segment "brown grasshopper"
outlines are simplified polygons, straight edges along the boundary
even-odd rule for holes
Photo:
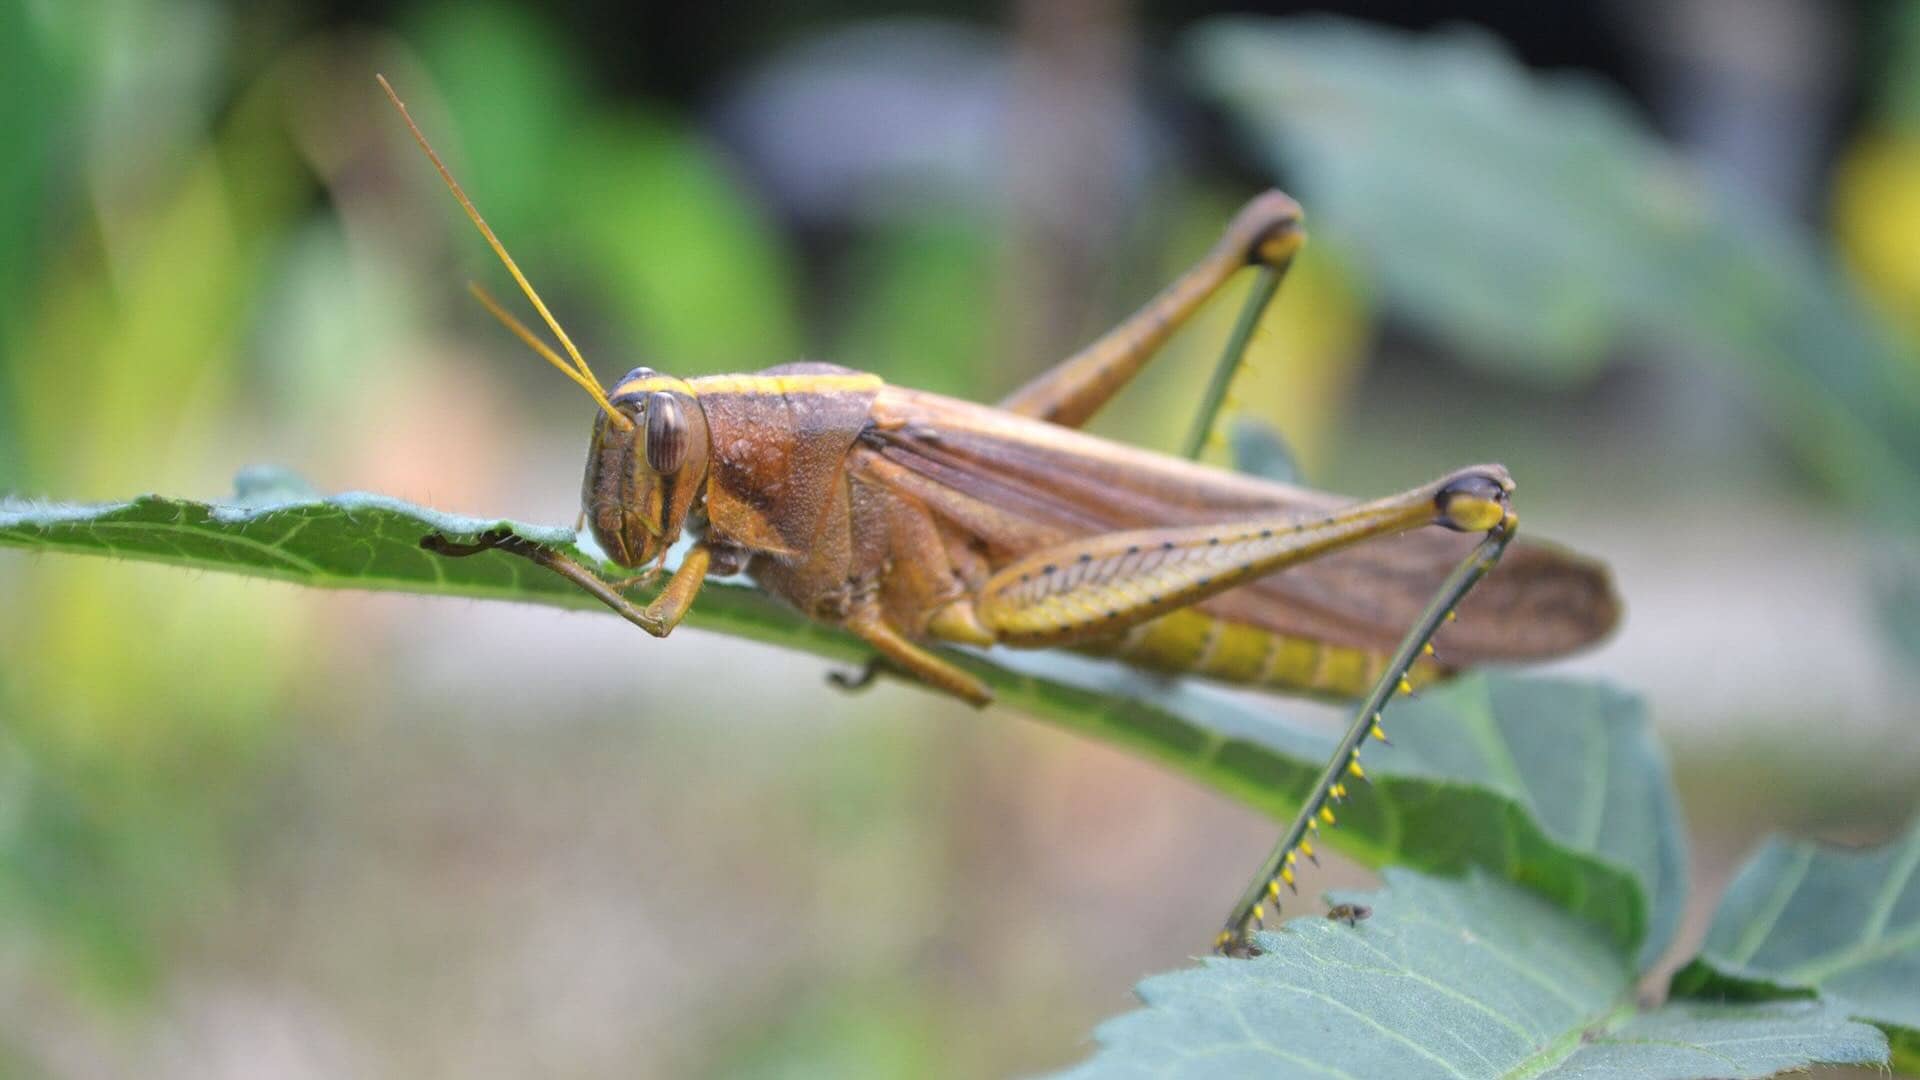
[[[808,617],[857,634],[886,666],[979,707],[992,699],[986,684],[934,650],[933,645],[1071,647],[1114,657],[1134,667],[1348,700],[1374,689],[1358,737],[1375,733],[1382,694],[1477,663],[1552,658],[1593,642],[1613,627],[1618,610],[1603,566],[1552,547],[1517,543],[1440,637],[1444,665],[1426,638],[1512,537],[1511,479],[1500,465],[1470,466],[1398,495],[1362,502],[1227,472],[1078,431],[1233,274],[1249,265],[1282,274],[1304,241],[1299,205],[1278,191],[1252,199],[1199,262],[1124,323],[993,407],[886,384],[876,376],[822,363],[789,364],[750,374],[682,379],[637,367],[606,391],[409,116],[407,124],[457,199],[562,344],[566,359],[476,289],[495,316],[590,395],[598,406],[582,491],[584,520],[603,551],[639,576],[611,583],[561,553],[502,531],[466,545],[430,536],[422,544],[449,556],[500,548],[558,571],[653,636],[667,636],[692,606],[706,576],[744,573]],[[654,576],[684,531],[695,540],[660,592],[642,607],[622,590]],[[1282,861],[1261,881],[1276,897],[1307,828],[1297,821]],[[1350,739],[1323,786],[1358,770],[1357,741]],[[1263,916],[1257,888],[1231,931]],[[1332,820],[1322,791],[1304,809]],[[1474,559],[1466,534],[1490,534]],[[1427,630],[1415,643],[1400,639],[1416,623]]]

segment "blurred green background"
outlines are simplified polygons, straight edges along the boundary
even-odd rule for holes
[[[764,12],[730,5],[0,0],[0,495],[98,501],[150,491],[217,499],[243,464],[287,465],[324,490],[369,489],[463,513],[571,522],[591,406],[467,301],[467,277],[509,290],[371,79],[385,71],[605,379],[641,363],[685,375],[823,358],[922,387],[991,401],[1124,314],[1205,248],[1241,201],[1275,183],[1303,199],[1313,236],[1235,389],[1236,408],[1281,430],[1313,484],[1375,495],[1480,459],[1511,466],[1527,525],[1612,561],[1629,611],[1620,635],[1564,669],[1605,676],[1649,695],[1695,829],[1696,923],[1746,845],[1772,827],[1872,841],[1915,812],[1920,729],[1920,6],[1898,2],[1352,3],[1372,24],[1295,16],[1304,5],[1037,0],[988,5],[817,0]],[[819,662],[692,631],[654,642],[614,619],[500,605],[335,593],[100,561],[0,554],[0,1074],[36,1076],[976,1076],[1038,1071],[1081,1058],[1093,1023],[1126,1007],[1132,982],[1196,953],[1272,837],[1275,824],[1115,750],[892,685],[855,698],[828,689]],[[1096,427],[1162,449],[1176,444],[1235,310],[1215,305]],[[1335,865],[1313,889],[1366,880]]]

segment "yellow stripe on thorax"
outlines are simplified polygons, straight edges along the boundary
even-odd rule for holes
[[[873,392],[880,388],[882,381],[877,375],[856,374],[725,375],[707,376],[689,380],[696,393],[786,395],[814,393]]]

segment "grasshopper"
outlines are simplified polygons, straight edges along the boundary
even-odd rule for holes
[[[872,648],[878,664],[978,707],[992,700],[984,682],[935,650],[938,645],[1078,648],[1147,670],[1363,703],[1361,714],[1280,848],[1230,919],[1220,947],[1242,949],[1300,852],[1312,857],[1311,837],[1359,767],[1358,742],[1377,734],[1386,696],[1479,662],[1545,660],[1589,644],[1610,631],[1619,611],[1603,566],[1549,545],[1516,544],[1440,637],[1445,663],[1428,640],[1513,539],[1512,480],[1499,464],[1467,467],[1405,492],[1361,503],[1112,442],[1077,431],[1142,369],[1172,333],[1242,268],[1258,267],[1264,275],[1220,370],[1230,375],[1260,310],[1305,240],[1300,206],[1276,190],[1250,200],[1202,259],[1126,321],[993,407],[887,384],[874,375],[823,363],[791,363],[751,374],[679,378],[641,366],[605,389],[382,77],[381,84],[442,179],[565,350],[565,358],[476,286],[475,295],[505,326],[585,391],[597,405],[582,490],[584,524],[614,562],[639,573],[612,583],[562,553],[501,531],[465,544],[430,535],[422,546],[450,557],[497,549],[528,558],[569,579],[652,636],[667,636],[693,605],[707,576],[743,573],[809,618],[846,629]],[[684,532],[693,542],[656,596],[640,605],[624,589],[653,579]]]

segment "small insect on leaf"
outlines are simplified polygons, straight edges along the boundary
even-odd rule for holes
[[[1369,918],[1372,913],[1370,906],[1356,903],[1340,903],[1331,905],[1327,914],[1327,919],[1346,922],[1351,927],[1356,926],[1358,922]]]

